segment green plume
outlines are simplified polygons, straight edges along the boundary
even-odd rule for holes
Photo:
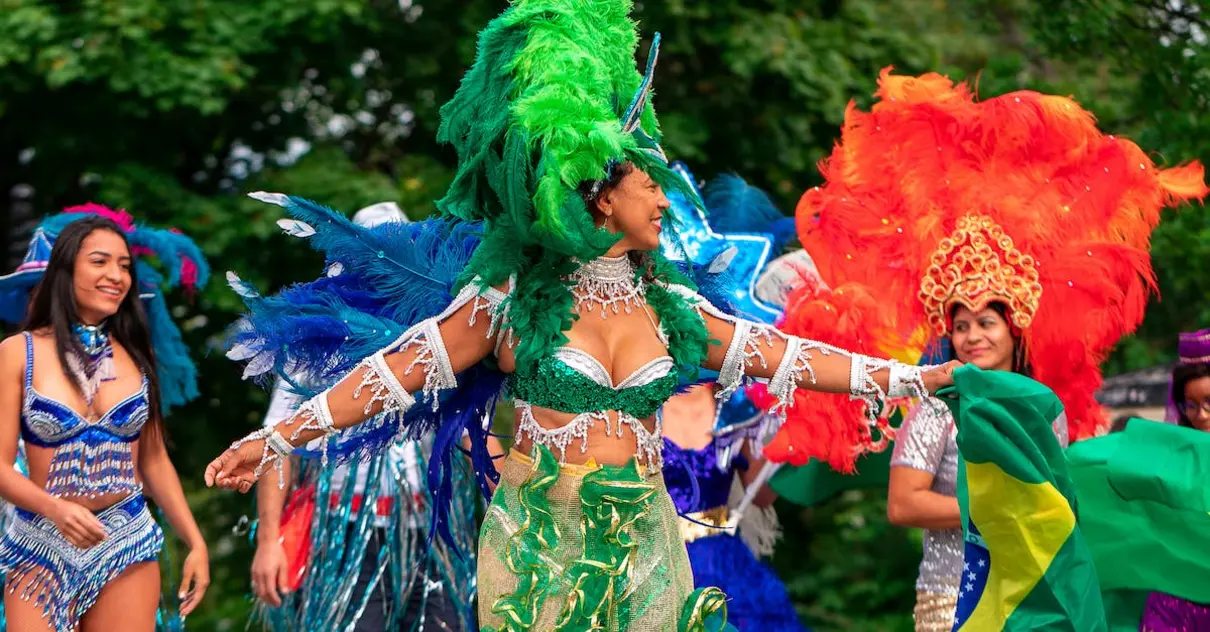
[[[621,119],[643,82],[635,61],[638,38],[629,0],[517,0],[480,33],[476,60],[453,99],[443,107],[438,139],[454,145],[460,164],[448,194],[437,204],[445,215],[485,222],[484,239],[469,263],[464,281],[476,276],[497,287],[515,273],[519,278],[509,316],[522,345],[517,349],[518,365],[525,366],[565,338],[561,333],[571,325],[571,298],[563,276],[575,269],[572,259],[592,260],[616,243],[618,236],[597,227],[579,191],[580,184],[605,178],[609,164],[632,162],[668,190],[679,190],[696,199],[689,186],[648,149],[660,139],[658,123],[648,99],[639,117],[642,140],[623,129]],[[656,251],[648,254],[657,262],[663,260]]]

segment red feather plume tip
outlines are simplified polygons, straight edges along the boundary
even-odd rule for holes
[[[1093,115],[1068,98],[1022,90],[977,102],[969,87],[934,73],[913,77],[892,75],[889,68],[880,73],[877,103],[867,113],[849,104],[839,143],[819,167],[827,183],[804,193],[797,207],[800,241],[815,260],[822,282],[837,292],[802,294],[788,306],[785,327],[788,333],[818,339],[872,355],[921,352],[929,340],[920,333],[932,314],[944,330],[945,313],[954,305],[1009,292],[996,284],[1036,275],[1042,291],[1010,294],[1033,315],[1022,336],[1034,377],[1051,387],[1065,404],[1073,441],[1102,433],[1106,419],[1092,396],[1102,381],[1099,366],[1115,343],[1138,326],[1155,286],[1148,249],[1162,209],[1207,196],[1203,165],[1195,162],[1171,168],[1159,168],[1134,142],[1100,132]],[[772,459],[799,463],[819,457],[841,470],[870,445],[860,408],[844,398],[812,395],[799,398],[779,435],[765,452]],[[966,234],[966,252],[950,241],[963,217],[983,216],[1012,243],[998,243],[988,252]],[[926,274],[933,280],[929,297],[920,294]],[[1003,274],[1005,266],[1020,275]]]
[[[765,456],[774,461],[801,465],[812,459],[824,461],[839,472],[852,473],[857,456],[865,452],[882,450],[889,437],[890,427],[882,421],[877,431],[870,428],[861,402],[851,400],[848,395],[813,393],[799,390],[787,412],[786,423],[765,450]],[[889,331],[878,328],[883,324],[892,324],[893,311],[881,304],[876,293],[859,284],[848,284],[832,289],[815,284],[808,284],[792,290],[781,329],[790,333],[810,332],[813,339],[855,352],[875,356],[890,356],[895,350],[882,344],[893,337]],[[768,409],[775,402],[763,400],[750,390],[749,395],[757,406]]]

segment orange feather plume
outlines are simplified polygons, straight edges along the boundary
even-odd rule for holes
[[[799,239],[815,259],[823,284],[835,290],[809,286],[792,295],[783,329],[870,355],[920,354],[931,338],[948,334],[948,314],[953,306],[1009,296],[1026,325],[1021,333],[1033,376],[1054,390],[1066,407],[1072,441],[1102,433],[1106,419],[1092,396],[1102,381],[1099,366],[1115,343],[1138,326],[1155,286],[1149,255],[1150,237],[1164,209],[1207,195],[1203,167],[1197,163],[1166,169],[1158,167],[1134,142],[1100,132],[1092,115],[1069,98],[1020,91],[977,102],[968,87],[934,73],[917,77],[895,76],[888,67],[880,74],[877,102],[868,113],[849,105],[839,143],[819,167],[827,183],[804,193],[797,208]],[[798,397],[786,424],[765,453],[772,460],[799,463],[817,457],[846,472],[861,452],[882,447],[858,407],[845,397],[813,395]],[[1009,238],[966,236],[968,249],[953,246],[965,236],[962,230],[978,217],[987,218],[988,233]]]

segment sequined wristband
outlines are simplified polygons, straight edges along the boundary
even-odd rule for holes
[[[935,367],[929,366],[921,367],[911,366],[894,361],[889,368],[889,385],[887,395],[891,399],[902,398],[922,398],[928,395],[923,379],[923,373]]]
[[[254,471],[254,475],[258,478],[264,473],[266,466],[272,465],[279,474],[279,487],[284,487],[284,479],[281,475],[282,471],[281,466],[282,461],[289,456],[292,451],[293,447],[275,428],[262,428],[230,444],[230,450],[237,450],[247,443],[260,440],[264,442],[260,459]]]

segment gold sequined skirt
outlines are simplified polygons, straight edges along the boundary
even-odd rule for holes
[[[918,590],[914,612],[915,632],[951,632],[954,624],[957,601],[957,596],[923,591]]]
[[[513,450],[503,462],[501,478],[482,524],[478,561],[479,619],[483,630],[556,630],[564,627],[578,629],[577,620],[596,620],[605,631],[664,632],[683,626],[682,615],[694,589],[691,568],[678,526],[679,520],[660,473],[645,471],[632,464],[626,467],[558,466],[548,452],[535,452],[538,462]]]

